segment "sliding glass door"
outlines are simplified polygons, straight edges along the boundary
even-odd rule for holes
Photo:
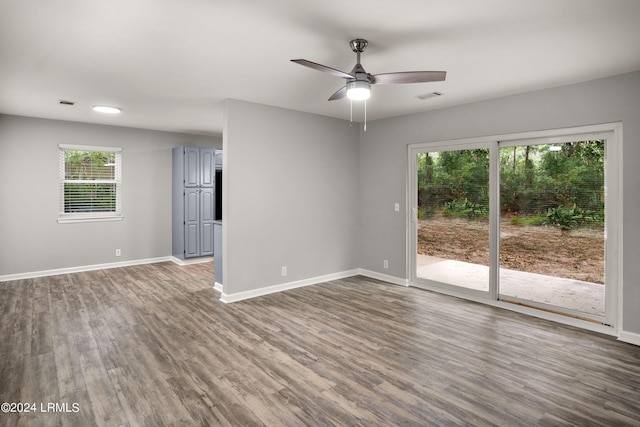
[[[605,318],[605,155],[606,139],[569,140],[550,143],[545,140],[500,144],[500,299],[590,319]]]
[[[486,295],[489,291],[490,241],[489,237],[490,149],[485,145],[470,145],[453,149],[449,147],[414,152],[416,189],[415,194],[414,222],[416,234],[415,265],[415,277],[430,284],[445,287],[466,293],[481,293]]]
[[[583,127],[590,132],[576,133],[564,130],[512,135],[503,138],[468,140],[414,145],[409,147],[409,277],[413,285],[480,300],[501,301],[609,325],[616,324],[621,251],[620,166],[621,151],[615,125]]]

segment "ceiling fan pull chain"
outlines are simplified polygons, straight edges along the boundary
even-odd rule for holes
[[[366,133],[367,127],[367,102],[368,101],[364,100],[364,119],[364,130]]]
[[[350,127],[352,126],[353,118],[353,100],[350,99]]]

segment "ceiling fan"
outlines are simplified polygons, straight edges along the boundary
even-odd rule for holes
[[[372,84],[399,84],[444,81],[446,77],[446,71],[415,71],[397,72],[377,74],[373,75],[366,72],[360,61],[361,53],[365,51],[369,41],[359,38],[351,40],[349,44],[352,50],[357,56],[357,62],[353,69],[348,73],[323,65],[303,59],[292,59],[291,61],[307,67],[346,79],[348,83],[330,96],[329,101],[337,100],[346,97],[352,100],[367,100],[370,96],[370,88]]]

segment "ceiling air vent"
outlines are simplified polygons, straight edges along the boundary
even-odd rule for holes
[[[73,101],[66,100],[60,99],[59,101],[59,105],[64,105],[71,106],[75,105],[75,102]]]
[[[417,96],[415,97],[421,100],[425,100],[431,98],[438,97],[443,95],[443,93],[439,92],[434,92]]]

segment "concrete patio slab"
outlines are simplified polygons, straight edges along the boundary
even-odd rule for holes
[[[520,271],[501,268],[500,272],[499,291],[502,295],[564,308],[593,315],[605,316],[605,285]],[[418,255],[418,265],[417,274],[420,278],[482,291],[489,291],[489,267],[460,261],[443,259],[424,255]]]

